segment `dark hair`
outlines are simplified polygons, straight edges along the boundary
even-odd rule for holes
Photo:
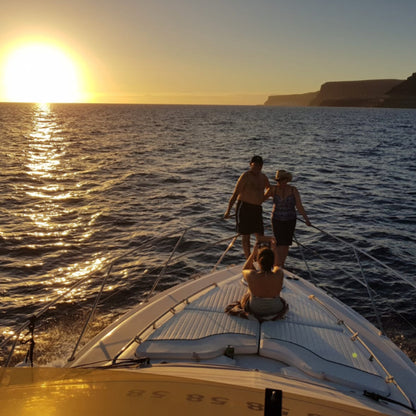
[[[271,249],[267,248],[264,248],[259,251],[258,255],[257,260],[261,267],[262,271],[266,272],[270,272],[271,271],[274,264],[274,253]]]
[[[261,156],[256,155],[254,156],[253,156],[250,163],[258,164],[259,165],[263,165],[263,160]]]

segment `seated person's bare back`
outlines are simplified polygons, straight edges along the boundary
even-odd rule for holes
[[[277,249],[274,238],[267,237],[263,237],[262,240],[268,240],[270,244],[270,248],[259,248],[259,242],[255,245],[253,251],[243,267],[243,275],[248,284],[250,296],[248,306],[250,312],[259,317],[271,315],[279,313],[286,306],[280,295],[283,285],[283,281],[284,275],[282,269],[277,266],[277,257],[276,253]],[[261,269],[257,270],[254,265],[255,258]]]

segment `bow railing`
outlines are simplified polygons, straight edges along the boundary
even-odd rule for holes
[[[81,286],[93,281],[95,289],[98,293],[93,301],[71,354],[69,360],[74,359],[79,347],[85,339],[87,331],[93,321],[98,307],[102,301],[105,293],[107,302],[118,290],[106,292],[106,288],[112,280],[115,268],[123,266],[125,261],[150,250],[156,250],[158,257],[166,256],[166,260],[160,261],[150,273],[148,269],[131,277],[141,279],[144,274],[153,277],[142,295],[141,301],[146,302],[155,294],[162,282],[166,283],[166,275],[172,276],[171,267],[186,258],[195,257],[195,270],[200,270],[201,257],[199,253],[212,253],[214,246],[219,259],[211,264],[211,271],[215,271],[234,247],[229,263],[234,260],[242,264],[244,259],[241,247],[235,248],[235,242],[239,236],[223,230],[224,226],[218,224],[218,220],[201,223],[140,242],[136,246],[108,259],[100,269],[78,280],[61,294],[30,316],[0,342],[0,353],[3,357],[0,365],[5,367],[16,364],[17,360],[12,358],[18,349],[22,358],[22,349],[17,346],[29,342],[30,348],[24,360],[26,365],[33,365],[34,332],[37,323],[49,312]],[[390,293],[382,293],[373,286],[379,286],[380,274],[387,273],[398,283],[408,286],[408,296],[414,299],[416,284],[411,278],[398,272],[367,252],[344,239],[315,226],[300,228],[295,239],[296,246],[291,249],[287,262],[287,267],[321,287],[329,293],[339,298],[339,292],[351,290],[347,287],[352,282],[363,289],[369,301],[372,317],[380,331],[386,333],[383,317],[386,313],[386,308],[402,318],[410,330],[409,334],[412,339],[416,339],[416,327],[388,298]],[[195,232],[200,235],[212,226],[216,229],[208,231],[209,237],[219,236],[215,241],[207,243],[186,238],[190,233]],[[352,271],[344,265],[347,250],[352,253],[351,259],[358,267],[357,271]],[[353,307],[357,306],[356,295],[340,299]],[[368,273],[368,262],[381,268],[382,272],[376,273],[372,270]],[[168,239],[171,250],[163,249],[163,253],[157,250]],[[323,243],[331,245],[331,250],[318,248]],[[335,250],[333,244],[340,244],[341,249]],[[228,244],[224,251],[224,243]],[[170,285],[176,283],[169,280]]]

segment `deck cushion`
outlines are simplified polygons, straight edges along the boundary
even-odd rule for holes
[[[240,300],[247,291],[247,287],[240,281],[233,281],[219,286],[215,288],[191,302],[187,308],[190,309],[210,311],[220,312],[224,312],[225,308],[231,303]]]
[[[233,346],[236,354],[256,354],[258,349],[257,345],[260,324],[255,320],[246,320],[228,315],[223,312],[209,312],[202,310],[185,309],[151,334],[136,350],[136,356],[158,359],[210,359],[223,354],[228,346]]]
[[[364,386],[372,385],[375,391],[382,395],[388,393],[388,389],[374,362],[370,361],[370,355],[364,347],[357,341],[353,341],[349,333],[340,326],[335,329],[313,326],[303,325],[286,321],[282,321],[273,324],[266,322],[262,324],[259,355],[284,362],[301,370],[312,377],[336,382],[356,388],[367,388]]]

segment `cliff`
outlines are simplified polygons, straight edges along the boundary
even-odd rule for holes
[[[399,108],[416,108],[416,73],[414,73],[404,81],[397,85],[387,92],[387,96],[381,105],[382,107]]]
[[[307,93],[303,94],[281,95],[277,95],[269,96],[264,105],[269,106],[323,106],[356,107],[365,107],[416,108],[416,72],[405,80],[391,79],[351,81],[328,82],[324,83],[318,92]]]
[[[300,94],[282,95],[277,95],[269,96],[267,100],[264,104],[266,106],[309,106],[311,102],[318,94],[318,92],[313,92],[309,93]]]
[[[379,106],[387,97],[387,93],[402,82],[402,80],[390,79],[382,80],[343,81],[339,82],[327,82],[322,85],[319,93],[310,105],[315,106],[333,106],[372,107]]]

